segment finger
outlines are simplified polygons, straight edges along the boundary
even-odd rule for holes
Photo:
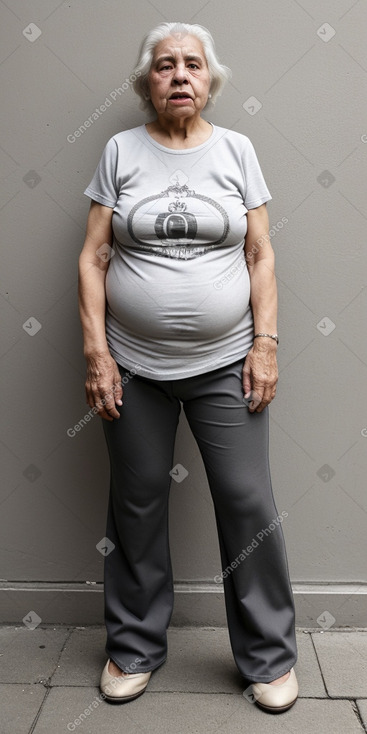
[[[109,417],[107,418],[118,419],[120,418],[120,414],[116,407],[114,407],[110,409],[109,408],[106,414]],[[104,417],[103,415],[102,417]]]
[[[99,417],[104,418],[108,420],[113,420],[113,417],[109,415],[108,411],[106,409],[106,401],[103,396],[102,391],[101,392],[96,384],[92,385],[88,384],[87,391],[88,399],[87,401],[90,406],[96,413]]]
[[[247,406],[250,412],[254,412],[261,403],[263,399],[261,388],[259,392],[252,389],[244,395],[243,401]]]
[[[262,412],[265,407],[270,404],[274,397],[275,397],[275,393],[276,391],[274,386],[272,385],[268,385],[270,386],[265,386],[261,402],[256,408],[257,413],[258,412]]]
[[[252,413],[258,410],[258,408],[263,402],[263,396],[262,391],[258,392],[256,390],[252,390],[250,394],[249,403],[249,411]]]
[[[249,394],[251,390],[252,385],[251,384],[250,369],[249,365],[246,369],[246,364],[245,362],[245,366],[243,369],[243,385],[244,393],[246,398],[249,397]]]
[[[262,400],[260,404],[257,407],[256,405],[255,411],[259,413],[261,413],[268,404],[269,403],[265,400]]]
[[[108,414],[106,411],[105,402],[103,398],[98,389],[92,391],[93,408],[96,412],[99,417],[105,417],[109,418]]]
[[[101,413],[101,417],[105,417],[119,418],[120,414],[115,406],[115,399],[113,389],[105,392],[100,402]]]
[[[114,385],[113,391],[114,393],[115,403],[121,406],[123,403],[122,404],[123,390],[121,380],[118,380]]]
[[[96,399],[95,398],[94,393],[89,384],[87,384],[85,389],[86,395],[86,401],[90,408],[94,408],[96,403]]]
[[[252,387],[251,396],[251,406],[250,408],[251,412],[261,412],[271,399],[271,394],[272,386],[264,379],[260,380],[253,375]]]
[[[95,407],[97,411],[97,415],[101,418],[106,420],[111,421],[113,420],[114,416],[112,415],[106,410],[106,406],[103,403],[103,399],[102,401],[96,402]]]

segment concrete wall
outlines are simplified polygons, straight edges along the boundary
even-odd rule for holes
[[[367,366],[365,236],[367,213],[363,168],[367,154],[365,29],[367,5],[352,0],[259,2],[178,0],[92,2],[87,0],[14,0],[0,5],[1,25],[6,30],[0,64],[3,132],[0,153],[3,168],[1,198],[3,259],[1,291],[5,330],[1,345],[3,481],[1,487],[2,619],[19,623],[30,610],[44,621],[102,621],[102,556],[95,546],[104,537],[108,490],[108,464],[100,420],[96,417],[72,438],[67,433],[87,412],[84,395],[84,363],[77,307],[77,266],[90,201],[82,195],[109,136],[146,120],[128,83],[117,93],[132,72],[143,33],[165,19],[199,23],[212,30],[221,60],[233,69],[233,78],[207,119],[251,137],[273,198],[268,207],[276,255],[279,294],[280,378],[277,396],[270,409],[272,479],[279,512],[289,513],[283,524],[297,604],[298,623],[314,625],[366,624],[366,471],[367,421],[364,401]],[[171,544],[177,592],[174,621],[181,623],[224,623],[223,591],[212,581],[221,568],[212,505],[199,452],[183,418],[179,427],[175,459],[190,472],[182,483],[171,482]],[[79,129],[97,108],[98,118],[78,136]],[[316,619],[326,610],[334,618],[324,622]]]

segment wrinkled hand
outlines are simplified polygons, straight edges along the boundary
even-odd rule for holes
[[[87,376],[85,386],[87,403],[92,408],[97,407],[99,416],[109,421],[121,417],[115,405],[122,405],[122,399],[123,391],[121,381],[121,376],[116,362],[109,352],[87,357]]]
[[[248,353],[246,357],[243,369],[243,380],[244,398],[250,400],[248,408],[250,412],[261,412],[275,397],[278,378],[278,372],[276,352],[276,345],[271,343],[258,345],[258,339],[256,339],[254,345]]]

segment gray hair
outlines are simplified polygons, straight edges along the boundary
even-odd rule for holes
[[[144,38],[140,48],[138,60],[132,77],[136,77],[132,85],[134,90],[141,99],[140,108],[154,110],[153,106],[150,100],[148,77],[151,67],[155,48],[158,43],[173,34],[188,35],[196,36],[202,43],[211,79],[210,89],[211,101],[214,105],[216,98],[220,95],[225,83],[232,77],[230,68],[220,63],[217,56],[213,37],[207,28],[197,24],[189,24],[178,22],[164,22],[149,32]]]

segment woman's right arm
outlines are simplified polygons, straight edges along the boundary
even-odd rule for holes
[[[87,376],[85,385],[87,402],[91,408],[96,407],[100,416],[109,421],[121,417],[115,405],[122,405],[122,391],[121,378],[117,364],[109,352],[105,329],[105,316],[106,302],[105,281],[110,259],[107,248],[112,246],[112,219],[113,209],[92,201],[88,217],[85,242],[79,260],[79,310],[83,333],[84,343],[84,354],[87,364]]]

